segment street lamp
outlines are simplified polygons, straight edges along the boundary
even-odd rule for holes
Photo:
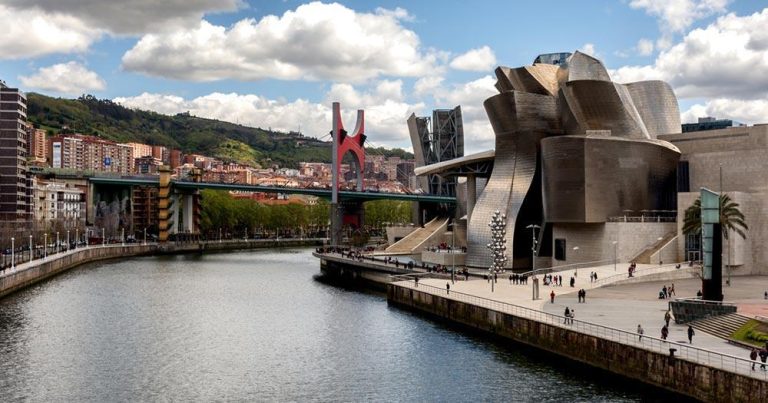
[[[105,233],[105,228],[102,228],[102,246],[105,246],[106,242]]]
[[[124,228],[121,228],[121,245],[124,246],[125,244],[125,232]]]
[[[490,249],[493,255],[493,260],[489,270],[492,292],[494,292],[494,284],[495,280],[494,276],[504,268],[507,258],[505,254],[506,248],[505,244],[506,240],[504,237],[506,233],[506,214],[501,214],[497,209],[488,224],[491,229],[491,243],[487,244],[488,249]]]
[[[617,271],[617,247],[618,241],[613,241],[612,243],[614,247],[614,271]]]
[[[67,230],[67,246],[66,250],[69,251],[70,249],[70,232],[71,231]]]
[[[535,267],[537,252],[537,245],[536,230],[541,228],[540,226],[535,224],[532,224],[525,227],[532,230],[532,273],[535,273]]]
[[[455,255],[454,251],[455,245],[455,223],[449,223],[447,227],[452,228],[451,233],[452,239],[451,248],[450,252],[452,257],[452,265],[451,280],[452,284],[455,283]]]
[[[576,265],[575,270],[574,277],[577,277],[578,273],[578,263],[573,263]],[[579,246],[576,246],[572,248],[575,256],[576,252],[577,251],[580,249]],[[574,260],[576,260],[575,257],[574,258]]]
[[[12,244],[11,253],[11,269],[14,270],[15,268],[15,238],[13,237],[11,237]]]
[[[48,238],[47,231],[44,235],[44,258],[47,258],[47,236]]]
[[[34,256],[33,251],[33,236],[31,233],[29,237],[29,241],[30,259],[28,260],[32,261]]]
[[[75,249],[77,249],[79,241],[79,227],[76,227],[75,242]]]
[[[60,242],[59,233],[57,230],[56,235],[56,252],[57,254],[60,250]]]
[[[143,245],[146,245],[147,241],[147,228],[145,227],[143,231],[144,238],[143,241]]]

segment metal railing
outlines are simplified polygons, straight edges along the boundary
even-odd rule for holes
[[[529,276],[552,273],[555,272],[560,272],[569,270],[574,269],[574,270],[605,265],[614,262],[614,259],[605,259],[603,260],[591,261],[587,262],[575,263],[557,266],[553,266],[548,268],[542,268],[522,273],[519,275],[525,276]]]
[[[685,270],[692,271],[698,268],[694,267],[686,267],[674,268],[678,264],[670,264],[655,267],[636,269],[631,277],[625,272],[601,278],[594,282],[591,282],[590,287],[594,288],[611,283],[617,282],[617,281],[646,276],[651,274],[669,272],[673,272]]]
[[[760,362],[700,348],[689,345],[623,330],[570,318],[567,324],[565,316],[548,313],[543,311],[450,290],[451,291],[422,283],[418,285],[418,290],[458,301],[464,302],[499,312],[505,313],[589,335],[654,352],[666,355],[674,354],[675,358],[682,359],[730,372],[768,381],[768,371],[759,370]],[[417,289],[411,286],[412,279],[407,279],[408,288]],[[753,364],[757,370],[752,370]]]

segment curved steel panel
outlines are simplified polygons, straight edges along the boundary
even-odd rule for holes
[[[676,210],[676,171],[680,153],[672,146],[660,141],[633,140],[604,136],[562,136],[545,139],[541,141],[544,206],[544,215],[547,222],[595,223],[607,221],[607,217],[622,216],[628,211],[639,213],[645,210]]]
[[[631,96],[632,100],[644,123],[651,137],[654,138],[661,134],[681,133],[681,124],[679,107],[672,88],[665,82],[661,81],[644,81],[634,83],[624,84]]]
[[[613,136],[643,139],[649,139],[650,136],[639,113],[633,103],[629,92],[624,86],[607,81],[589,80],[569,81],[562,89],[567,106],[577,123],[578,132],[568,132],[568,134],[585,134],[587,130],[610,130]]]

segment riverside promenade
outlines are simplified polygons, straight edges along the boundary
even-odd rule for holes
[[[163,244],[153,243],[101,244],[82,246],[68,250],[50,254],[43,258],[34,259],[0,271],[0,298],[50,277],[83,264],[101,260],[122,258],[146,255],[190,253],[212,253],[239,250],[291,247],[301,247],[322,245],[324,239],[318,238],[308,238],[304,239],[241,239],[219,240],[199,242],[170,242]]]
[[[490,281],[479,276],[483,272],[475,271],[468,281],[457,275],[454,283],[446,273],[428,273],[417,266],[406,275],[401,262],[398,267],[377,257],[352,257],[335,253],[316,253],[320,259],[346,263],[347,272],[355,267],[383,271],[389,270],[392,275],[387,286],[388,301],[392,304],[497,335],[650,384],[706,401],[768,401],[768,372],[753,369],[748,350],[702,332],[697,332],[691,345],[687,340],[687,326],[670,324],[670,337],[662,341],[659,334],[670,299],[657,299],[662,286],[675,285],[676,297],[694,297],[701,279],[696,278],[697,268],[672,265],[638,265],[633,277],[627,276],[628,263],[604,264],[593,267],[564,268],[551,274],[563,275],[563,286],[540,286],[540,299],[532,300],[532,280],[524,285],[509,284],[508,273],[499,275],[492,292]],[[761,312],[756,284],[766,285],[765,278],[750,278],[734,277],[733,286],[726,290],[726,298],[738,296],[750,312]],[[575,310],[575,318],[567,323],[563,314],[566,306]],[[586,290],[586,302],[577,302],[577,292],[580,288]],[[645,334],[641,339],[636,332],[638,323],[642,325]],[[591,281],[590,272],[597,272],[598,282]],[[570,276],[575,276],[574,288],[569,286]],[[549,294],[555,291],[555,301],[551,304]]]

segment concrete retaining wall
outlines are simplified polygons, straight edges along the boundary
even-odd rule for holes
[[[661,354],[559,327],[469,304],[420,291],[389,284],[387,288],[388,301],[393,304],[429,314],[538,348],[637,380],[706,401],[723,402],[768,402],[768,384],[759,380]]]
[[[716,302],[706,301],[678,300],[674,300],[669,303],[675,319],[676,324],[683,324],[708,317],[728,314],[737,312],[737,305],[721,304]]]

